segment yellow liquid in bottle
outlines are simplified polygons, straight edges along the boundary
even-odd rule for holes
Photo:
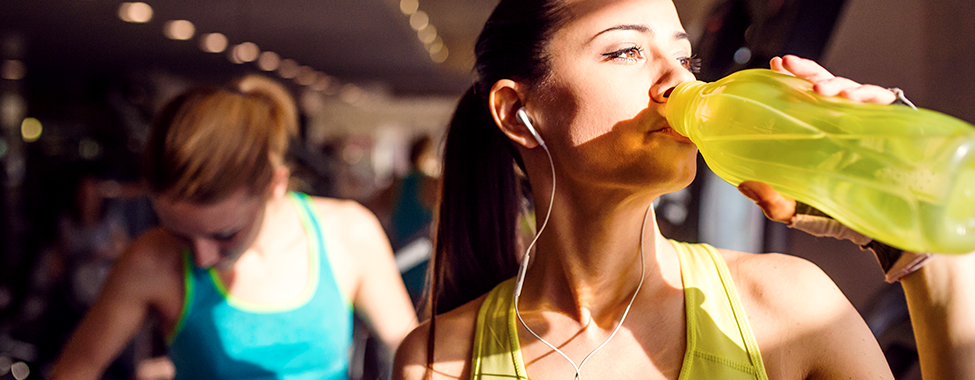
[[[814,93],[807,81],[766,70],[744,70],[711,84],[695,82],[679,86],[668,101],[668,118],[672,127],[696,143],[709,166],[721,178],[735,185],[748,179],[765,182],[780,192],[817,208],[857,231],[895,247],[919,252],[964,253],[975,251],[975,151],[975,127],[955,118],[932,111],[893,105],[856,104],[843,99],[822,97]]]

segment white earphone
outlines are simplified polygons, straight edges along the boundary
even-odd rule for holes
[[[521,121],[522,124],[526,126],[528,130],[540,145],[547,150],[547,148],[544,141],[535,129],[532,124],[526,112],[523,107],[517,110],[516,113],[517,118]]]
[[[574,380],[582,380],[581,369],[590,357],[606,345],[617,333],[622,326],[643,284],[646,269],[643,242],[645,238],[644,236],[652,205],[647,209],[641,229],[640,240],[641,277],[638,285],[625,309],[619,322],[605,341],[590,352],[578,365],[561,350],[541,337],[530,328],[521,317],[518,302],[521,294],[530,260],[531,251],[549,221],[554,203],[556,180],[556,174],[551,154],[544,141],[533,126],[524,108],[519,108],[516,112],[516,116],[532,135],[547,154],[552,173],[552,190],[547,211],[543,222],[525,252],[518,273],[513,294],[514,309],[518,320],[527,331],[540,341],[560,355],[571,364],[575,372]]]

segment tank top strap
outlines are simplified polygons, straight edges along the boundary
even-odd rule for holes
[[[183,303],[180,316],[174,327],[165,338],[167,345],[171,345],[175,339],[183,329],[188,316],[192,314],[194,310],[198,310],[206,305],[221,302],[223,297],[210,281],[210,273],[205,269],[197,268],[193,263],[192,252],[188,249],[182,250],[183,274]]]
[[[490,292],[479,309],[476,324],[472,357],[471,380],[512,379],[528,379],[520,350],[513,294],[515,278],[512,278],[501,283]]]
[[[322,223],[324,219],[315,205],[311,197],[304,193],[290,192],[288,194],[298,210],[299,217],[309,239],[309,244],[313,245],[313,250],[317,252],[318,262],[320,268],[319,273],[319,280],[320,286],[325,285],[339,289],[333,268],[331,263],[335,261],[332,252],[328,249],[325,242]],[[344,306],[349,310],[352,310],[353,306],[351,301],[348,296],[340,291],[340,296]]]
[[[677,252],[680,263],[685,299],[686,325],[686,351],[679,379],[753,379],[768,380],[758,346],[725,261],[718,250],[708,244],[693,244],[671,241]]]

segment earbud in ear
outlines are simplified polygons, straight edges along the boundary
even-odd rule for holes
[[[532,124],[526,112],[523,107],[516,110],[516,116],[521,122],[525,126],[535,139],[541,146],[546,147],[544,141],[535,129]]]

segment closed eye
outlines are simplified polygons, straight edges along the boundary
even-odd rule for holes
[[[225,242],[231,240],[236,236],[239,231],[240,230],[237,230],[233,231],[229,231],[212,234],[211,237],[212,239]]]

